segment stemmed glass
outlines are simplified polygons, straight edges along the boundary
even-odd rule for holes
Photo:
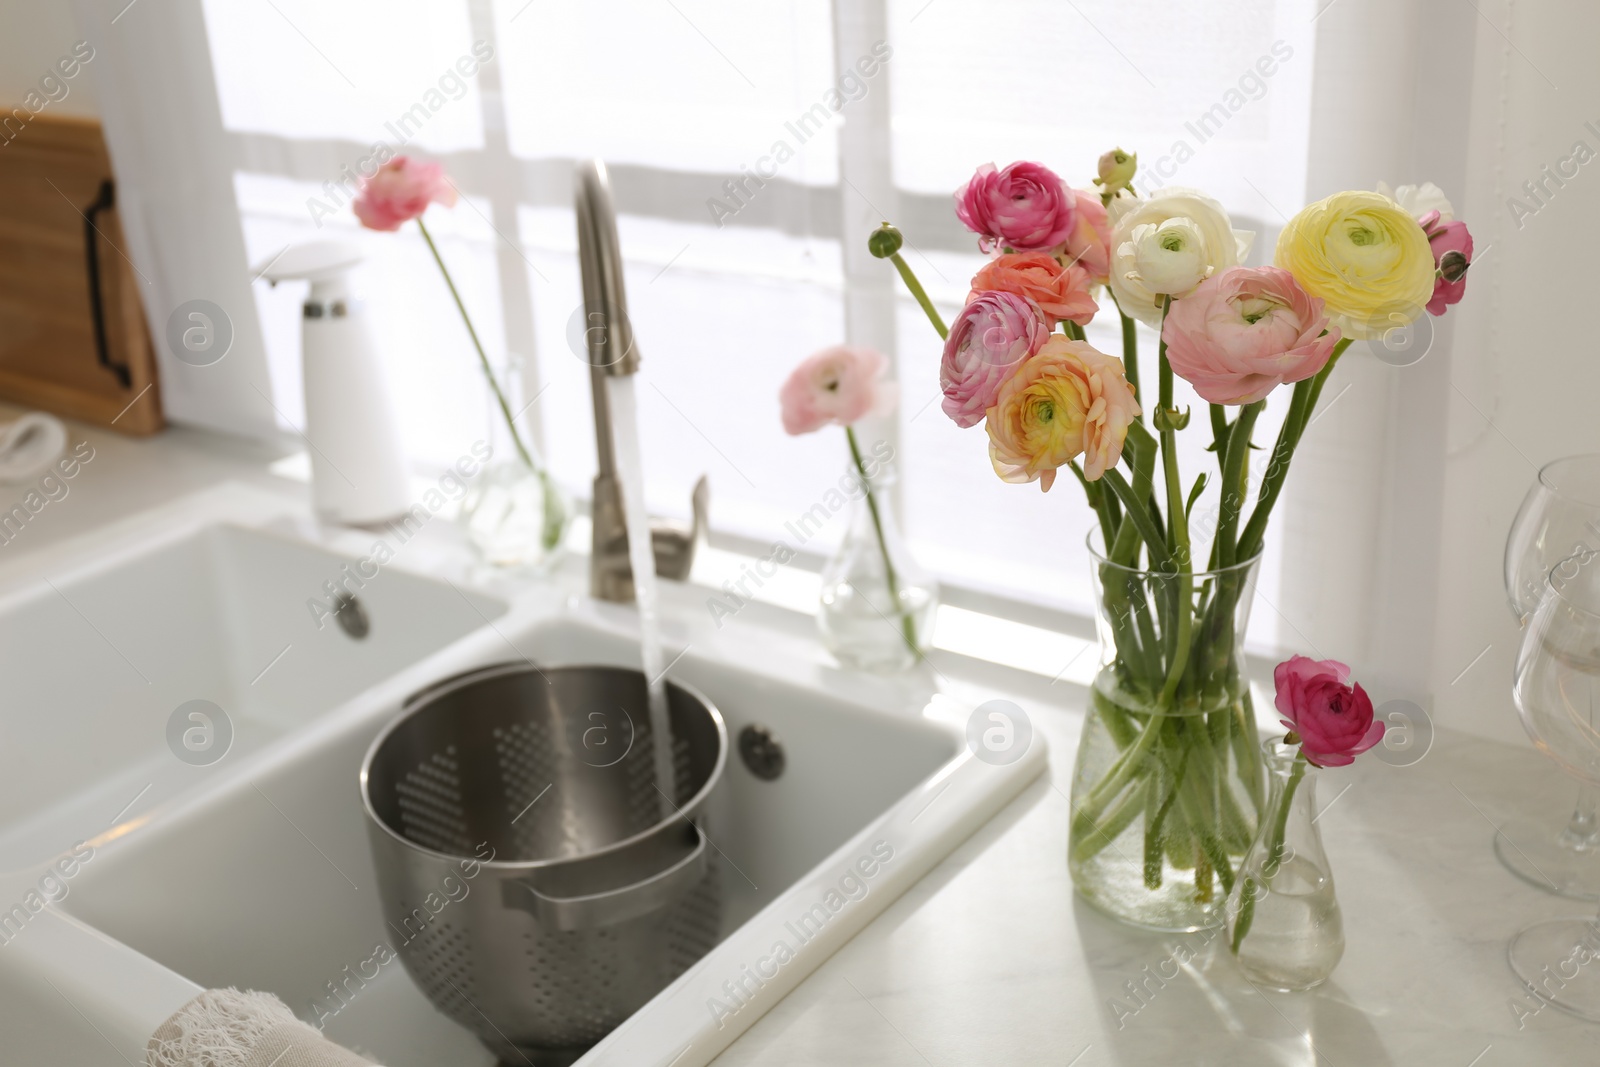
[[[1540,605],[1552,568],[1566,559],[1588,561],[1600,553],[1600,453],[1558,459],[1544,466],[1525,498],[1507,536],[1504,566],[1505,586],[1512,613],[1525,625]],[[1495,850],[1501,862],[1516,875],[1549,892],[1579,899],[1600,900],[1600,822],[1596,816],[1599,793],[1593,784],[1580,784],[1574,810],[1567,824],[1558,830],[1553,821],[1542,814],[1515,817],[1504,824],[1495,836]]]
[[[1600,559],[1588,551],[1569,557],[1553,569],[1544,594],[1525,631],[1515,670],[1514,698],[1520,717],[1536,746],[1566,772],[1591,786],[1600,785]],[[1526,927],[1511,940],[1508,953],[1511,968],[1540,1000],[1587,1019],[1600,1020],[1600,917],[1545,920]]]

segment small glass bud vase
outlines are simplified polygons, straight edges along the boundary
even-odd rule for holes
[[[494,449],[482,472],[468,482],[458,519],[470,544],[485,563],[507,570],[545,570],[560,555],[572,509],[526,431],[514,435],[497,405],[489,413],[488,439]],[[501,375],[504,391],[512,411],[520,408],[521,359],[512,358]]]
[[[1340,909],[1329,864],[1316,823],[1315,785],[1320,770],[1305,760],[1297,745],[1287,745],[1281,736],[1262,744],[1271,785],[1270,798],[1253,845],[1247,853],[1228,903],[1228,943],[1246,977],[1256,985],[1285,993],[1309,989],[1326,981],[1342,957],[1345,945]]]
[[[886,463],[874,465],[868,460],[865,472],[852,463],[845,474],[852,488],[849,523],[841,545],[822,570],[818,626],[824,646],[846,667],[879,671],[905,670],[920,661],[931,647],[932,629],[939,598],[938,582],[916,562],[899,534],[889,491],[895,480],[893,468]]]

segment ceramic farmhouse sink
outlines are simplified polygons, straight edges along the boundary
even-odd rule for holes
[[[374,967],[375,949],[396,939],[381,917],[356,778],[365,749],[410,693],[462,669],[509,660],[637,666],[635,613],[581,597],[574,577],[499,589],[409,573],[398,559],[365,589],[373,642],[399,618],[383,651],[311,624],[303,590],[344,559],[259,509],[252,519],[235,506],[226,524],[214,520],[57,586],[146,675],[55,688],[35,680],[38,700],[87,689],[71,714],[130,717],[88,771],[75,765],[70,744],[47,750],[30,771],[62,817],[36,817],[0,858],[7,898],[55,885],[54,900],[0,948],[0,1024],[14,1053],[32,1063],[137,1063],[149,1030],[202,986],[269,989],[335,1039],[394,1067],[495,1062],[474,1037],[431,1007],[397,961]],[[737,618],[715,627],[691,587],[668,585],[662,615],[675,677],[700,689],[722,710],[733,738],[749,725],[765,727],[785,747],[785,770],[775,781],[758,778],[736,755],[729,762],[727,818],[717,829],[727,911],[720,945],[581,1060],[584,1065],[704,1064],[1044,769],[1042,741],[1005,767],[976,760],[964,742],[972,703],[822,666],[808,643]],[[200,773],[168,752],[162,725],[175,698],[189,699],[203,681],[216,704],[236,709],[239,749]],[[156,610],[168,640],[114,626],[115,606],[175,581],[187,593]],[[157,802],[112,824],[122,793],[102,812],[102,779],[133,773],[166,782]],[[37,596],[0,600],[0,632],[26,632],[59,606]],[[271,688],[258,690],[251,680],[285,643],[306,655]],[[173,641],[193,641],[197,655],[157,655]],[[28,811],[28,794],[10,791],[7,815]]]
[[[0,676],[7,680],[0,726],[7,768],[0,778],[0,871],[51,856],[73,840],[93,837],[222,771],[505,611],[504,602],[390,568],[367,580],[346,570],[347,559],[262,525],[220,522],[203,513],[190,522],[157,523],[153,535],[65,567],[25,575],[0,597]],[[329,584],[356,595],[368,627],[357,640],[327,614]]]

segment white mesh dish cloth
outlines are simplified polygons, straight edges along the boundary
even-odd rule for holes
[[[372,1067],[372,1061],[326,1039],[318,1030],[296,1018],[286,1005],[273,994],[232,989],[210,989],[192,999],[157,1028],[147,1045],[146,1067]]]

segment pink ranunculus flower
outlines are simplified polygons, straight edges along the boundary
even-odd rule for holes
[[[1096,284],[1108,283],[1111,257],[1110,245],[1111,227],[1107,209],[1098,194],[1072,189],[1077,204],[1074,228],[1057,254],[1066,262],[1084,267]]]
[[[1328,330],[1322,300],[1309,296],[1289,272],[1274,266],[1258,267],[1231,267],[1203,281],[1192,293],[1171,303],[1162,332],[1172,370],[1193,385],[1200,396],[1210,403],[1240,405],[1257,402],[1281,384],[1311,377],[1323,369],[1340,337],[1338,329]]]
[[[992,163],[983,165],[955,194],[956,212],[960,220],[980,237],[979,248],[988,253],[998,248],[1021,252],[1050,250],[1063,243],[1074,230],[1077,199],[1060,177],[1044,165],[1022,160],[997,171]]]
[[[1285,717],[1281,723],[1298,736],[1306,758],[1316,766],[1343,766],[1352,763],[1355,756],[1377,745],[1385,732],[1385,724],[1375,719],[1372,702],[1359,684],[1347,684],[1351,668],[1335,660],[1316,661],[1297,654],[1275,668],[1276,709]]]
[[[883,384],[889,361],[880,351],[866,347],[839,345],[821,350],[800,363],[780,389],[783,428],[791,435],[810,433],[830,424],[849,426],[867,415],[884,413],[892,402],[892,394]]]
[[[352,206],[352,210],[364,226],[378,231],[395,231],[405,222],[422,215],[430,203],[436,202],[451,207],[458,201],[456,191],[446,178],[441,164],[399,156],[381,166],[373,176],[364,180]]]
[[[1084,477],[1093,482],[1118,463],[1129,427],[1141,412],[1120,360],[1061,334],[1052,334],[1042,348],[1004,381],[986,420],[992,466],[1002,480],[1018,484],[1038,480],[1044,492],[1051,488],[1058,468],[1082,455]]]
[[[1039,305],[1010,291],[975,291],[950,326],[940,368],[944,412],[961,428],[968,428],[983,420],[1005,379],[1044,344],[1050,333]]]
[[[1089,271],[1077,264],[1064,265],[1055,257],[1045,252],[1004,254],[986,263],[973,278],[968,298],[969,304],[983,291],[1007,292],[1034,302],[1044,314],[1046,327],[1053,329],[1061,320],[1070,320],[1080,325],[1089,325],[1099,307],[1089,289],[1093,281]]]
[[[1464,296],[1466,276],[1473,254],[1473,240],[1465,224],[1459,221],[1442,221],[1440,211],[1434,209],[1418,220],[1428,238],[1435,259],[1437,274],[1432,297],[1425,308],[1433,316],[1442,316],[1448,306],[1458,303]]]

